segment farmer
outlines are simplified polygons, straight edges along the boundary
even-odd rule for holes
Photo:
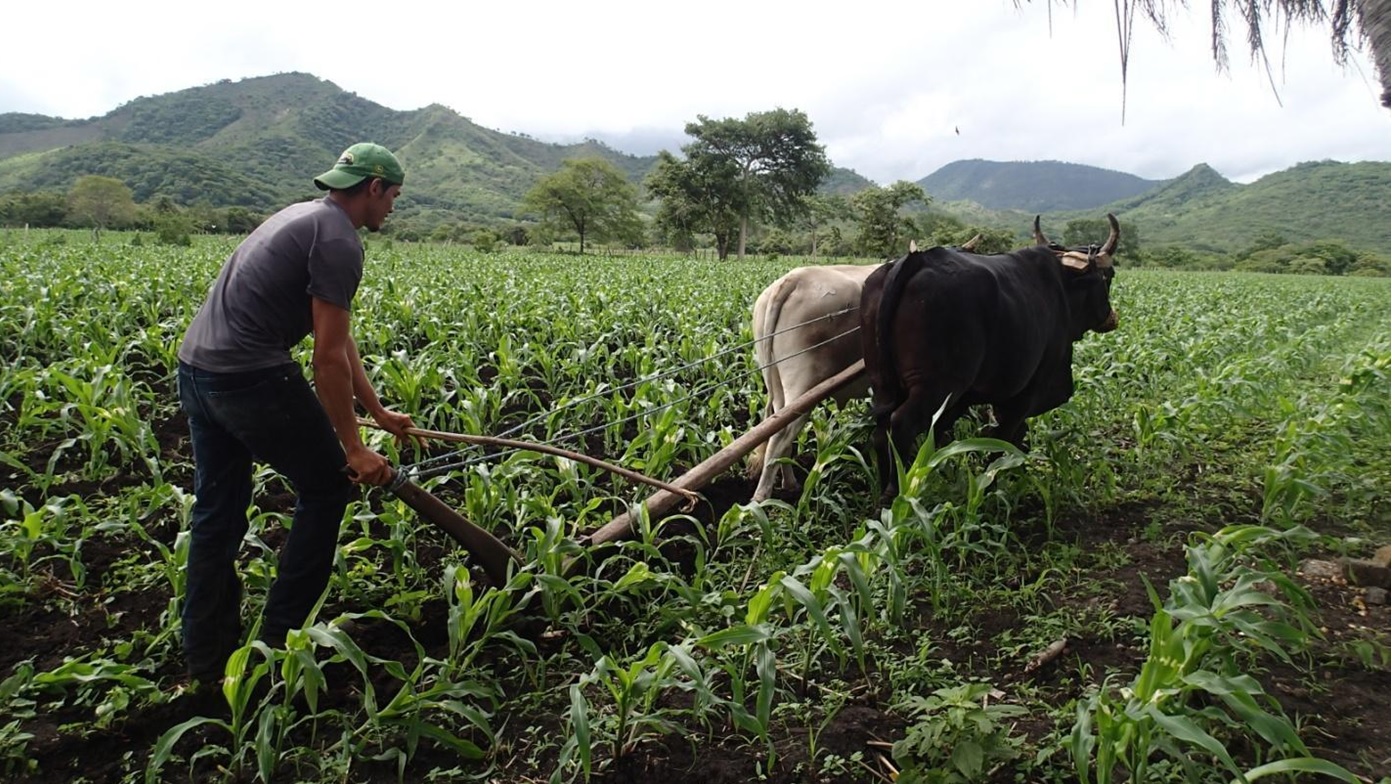
[[[196,469],[182,626],[185,663],[194,682],[220,683],[229,654],[243,643],[239,610],[242,586],[234,563],[247,526],[253,487],[253,460],[269,465],[287,479],[298,496],[292,522],[264,608],[259,637],[272,647],[282,646],[288,631],[301,626],[326,589],[352,484],[383,485],[391,479],[389,462],[361,441],[354,406],[355,399],[381,427],[402,439],[413,424],[410,416],[385,409],[367,378],[350,331],[351,306],[363,274],[364,248],[357,230],[379,231],[405,181],[403,168],[391,151],[374,143],[358,143],[344,151],[332,169],[313,180],[327,195],[321,200],[292,204],[270,217],[241,243],[223,266],[179,347],[178,390],[187,417]],[[289,351],[310,333],[313,337],[313,389]]]

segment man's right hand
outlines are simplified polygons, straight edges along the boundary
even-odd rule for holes
[[[354,450],[347,455],[348,464],[347,471],[349,478],[356,483],[377,486],[381,486],[389,483],[393,475],[393,470],[388,460],[384,456],[364,446]]]

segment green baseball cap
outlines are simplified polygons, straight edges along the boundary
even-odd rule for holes
[[[332,169],[316,178],[313,183],[321,190],[342,190],[352,187],[368,177],[377,177],[397,185],[404,184],[404,170],[394,154],[386,148],[374,143],[365,142],[352,145],[343,152]]]

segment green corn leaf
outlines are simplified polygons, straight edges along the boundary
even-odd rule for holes
[[[1311,773],[1341,780],[1350,784],[1359,784],[1362,780],[1344,768],[1332,762],[1323,759],[1308,757],[1299,757],[1278,760],[1253,768],[1245,773],[1245,781],[1252,781],[1272,775],[1284,775],[1298,773]],[[1241,782],[1244,778],[1234,778],[1234,784]]]
[[[1187,744],[1198,747],[1222,761],[1229,770],[1239,771],[1224,745],[1185,716],[1169,715],[1152,706],[1145,710],[1146,715],[1173,738]]]
[[[161,780],[160,771],[171,755],[176,744],[189,730],[205,725],[220,727],[230,735],[233,729],[225,722],[215,718],[199,716],[185,721],[171,728],[161,735],[153,748],[146,770],[145,784],[157,784]]]

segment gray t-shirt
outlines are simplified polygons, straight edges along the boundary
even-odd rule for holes
[[[191,323],[177,354],[181,361],[211,372],[235,372],[257,370],[291,362],[290,350],[312,331],[312,297],[349,310],[363,273],[364,247],[349,217],[340,206],[328,199],[290,205],[270,217],[243,241],[225,263],[210,290],[207,299]]]

